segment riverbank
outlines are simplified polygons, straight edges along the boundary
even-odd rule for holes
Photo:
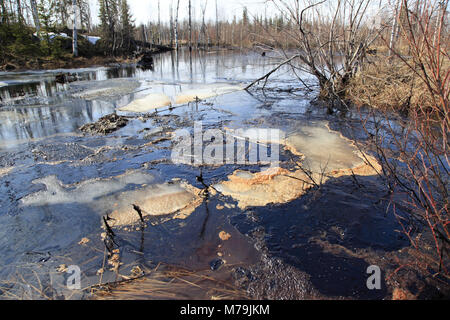
[[[134,62],[134,60],[110,57],[103,57],[99,56],[90,58],[81,57],[75,58],[69,55],[67,57],[58,59],[50,58],[44,58],[28,59],[24,60],[20,59],[12,59],[0,67],[0,71],[11,71],[18,72],[30,70],[44,70],[67,69],[72,69],[103,66],[107,66],[112,64]]]
[[[155,47],[147,49],[134,57],[119,56],[115,57],[114,56],[92,55],[76,57],[69,53],[67,53],[58,58],[52,57],[14,57],[10,56],[0,67],[0,71],[11,71],[18,72],[30,70],[44,70],[67,69],[89,68],[92,67],[109,66],[115,64],[130,64],[137,63],[144,55],[151,56],[170,51],[173,49],[165,46],[155,46]]]

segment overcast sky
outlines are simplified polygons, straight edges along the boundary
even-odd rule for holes
[[[249,12],[253,13],[264,14],[266,6],[264,0],[217,0],[219,10],[219,18],[223,20],[226,19],[232,19],[234,15],[241,17],[244,6],[248,8]],[[158,21],[158,0],[128,0],[132,13],[137,25],[151,21]],[[160,0],[161,12],[161,20],[168,22],[170,19],[170,10],[169,12],[170,3],[173,2],[174,10],[176,6],[177,0]],[[193,12],[193,19],[195,18],[199,21],[201,18],[200,4],[203,6],[206,0],[192,0]],[[215,19],[215,0],[207,0],[207,5],[206,15],[207,19]],[[180,0],[179,19],[182,20],[188,16],[188,0]],[[98,23],[98,0],[90,0],[93,19],[93,23]],[[267,13],[269,15],[269,9]]]

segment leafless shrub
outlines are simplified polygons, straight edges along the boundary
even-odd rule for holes
[[[320,84],[321,91],[320,96],[332,100],[343,97],[348,82],[355,75],[365,59],[369,47],[377,38],[381,34],[379,29],[369,27],[367,10],[372,0],[338,0],[334,1],[328,0],[315,1],[283,0],[271,0],[285,20],[289,21],[288,27],[283,28],[277,35],[273,35],[269,29],[265,28],[265,32],[260,34],[260,38],[269,37],[273,43],[273,47],[279,48],[284,58],[295,57],[298,63],[294,64],[294,60],[289,62],[295,72],[306,72],[315,76]],[[289,54],[285,47],[283,39],[288,39],[295,44],[295,55]]]
[[[398,219],[402,226],[412,245],[417,251],[421,268],[442,279],[449,280],[449,246],[450,240],[448,211],[449,199],[448,189],[450,164],[449,159],[449,100],[450,84],[449,37],[445,24],[445,11],[435,10],[437,2],[426,0],[420,3],[419,15],[410,11],[408,0],[402,0],[402,14],[398,15],[401,41],[408,46],[396,46],[400,49],[391,48],[393,58],[378,63],[382,66],[377,75],[371,65],[363,71],[350,90],[350,94],[357,103],[374,107],[363,119],[366,130],[372,138],[372,143],[376,150],[383,167],[383,176],[386,180],[392,194],[392,204],[396,210],[400,208],[409,213],[409,220],[423,225],[429,232],[417,233],[409,222],[398,214]],[[430,240],[434,248],[429,247]]]

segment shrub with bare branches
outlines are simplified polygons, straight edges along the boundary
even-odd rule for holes
[[[373,108],[363,119],[367,131],[378,154],[383,167],[383,176],[386,180],[392,194],[392,203],[395,209],[401,208],[409,213],[409,223],[405,222],[405,217],[398,217],[404,231],[419,254],[421,267],[448,283],[450,278],[449,267],[450,260],[449,251],[450,238],[448,209],[449,201],[448,189],[450,164],[449,159],[449,128],[450,124],[449,111],[450,76],[449,37],[446,27],[446,8],[449,0],[440,3],[432,0],[421,1],[419,10],[411,11],[407,0],[402,0],[402,7],[398,16],[398,22],[402,44],[395,48],[391,47],[391,58],[377,62],[378,69],[372,65],[364,69],[359,76],[355,78],[349,94],[353,101]],[[430,232],[417,233],[411,225],[418,222]],[[431,241],[433,248],[427,246]]]
[[[285,64],[289,63],[295,71],[301,71],[309,73],[316,77],[320,85],[322,98],[333,99],[342,97],[345,93],[345,89],[350,79],[355,75],[365,59],[369,46],[376,40],[380,33],[379,28],[369,28],[370,16],[366,13],[372,0],[327,0],[311,1],[289,0],[274,0],[270,2],[276,6],[281,15],[290,24],[275,35],[263,25],[259,26],[266,31],[259,35],[260,39],[270,37],[275,48],[281,51],[282,55],[287,59]],[[289,43],[294,43],[297,51],[294,55],[288,53],[284,45],[284,39],[289,39]]]

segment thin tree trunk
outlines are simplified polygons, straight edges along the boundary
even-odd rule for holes
[[[389,56],[391,56],[392,49],[394,48],[395,44],[397,28],[398,18],[398,14],[399,4],[401,0],[397,0],[396,5],[393,16],[393,20],[391,34],[389,47],[390,51],[389,52]]]
[[[439,3],[439,6],[438,15],[436,21],[436,22],[433,39],[433,46],[437,45],[436,44],[438,33],[438,32],[440,28],[441,21],[442,21],[446,14],[446,10],[448,3],[448,1],[443,1]]]
[[[30,0],[31,7],[32,11],[33,18],[37,33],[39,34],[40,32],[40,23],[39,18],[37,5],[36,0]]]
[[[216,1],[216,30],[216,46],[218,46],[220,41],[219,32],[218,9],[218,4],[217,0]]]
[[[1,11],[0,22],[3,23],[8,22],[7,15],[7,10],[5,5],[4,0],[0,0],[0,7]]]
[[[23,22],[22,8],[21,1],[19,0],[17,0],[17,8],[18,22],[21,23]]]
[[[161,17],[160,4],[160,0],[158,0],[158,44],[161,45]]]
[[[178,18],[179,8],[180,0],[177,0],[177,4],[175,20],[175,45],[177,52],[179,47],[178,38]]]
[[[77,1],[75,0],[73,0],[72,4],[73,6],[73,55],[74,57],[78,57],[78,40],[77,21]]]
[[[192,51],[192,13],[191,0],[189,0],[189,50]]]
[[[170,39],[170,46],[173,47],[174,43],[174,29],[173,12],[173,1],[171,1],[170,6]]]

